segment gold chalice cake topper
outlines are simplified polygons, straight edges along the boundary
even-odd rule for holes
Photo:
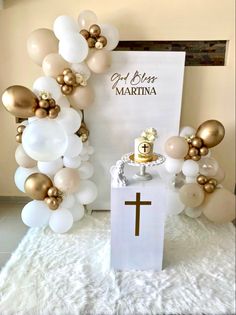
[[[148,128],[142,132],[140,137],[136,138],[135,141],[135,145],[134,158],[135,162],[142,163],[150,162],[156,159],[157,155],[153,153],[153,151],[154,143],[157,138],[157,133],[156,129],[152,128]]]

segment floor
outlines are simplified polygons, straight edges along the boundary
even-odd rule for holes
[[[16,249],[19,243],[28,230],[28,227],[24,225],[21,219],[21,211],[25,204],[18,203],[20,204],[16,204],[8,203],[9,204],[0,203],[0,270],[10,257],[12,252]]]

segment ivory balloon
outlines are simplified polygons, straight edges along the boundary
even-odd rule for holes
[[[85,213],[85,210],[83,205],[78,202],[76,202],[73,207],[72,206],[69,210],[71,213],[73,217],[74,222],[78,221],[82,219]]]
[[[81,12],[78,17],[78,23],[81,29],[85,29],[88,30],[91,25],[96,24],[97,24],[97,20],[98,20],[96,15],[93,11],[89,10],[85,10]]]
[[[62,95],[60,88],[56,80],[53,78],[45,76],[42,76],[35,80],[33,84],[33,89],[35,93],[39,96],[41,92],[49,92],[53,98],[57,101]]]
[[[84,161],[86,162],[82,162],[82,163],[78,170],[80,175],[80,178],[83,179],[88,179],[92,177],[94,172],[94,168],[92,164],[90,162]]]
[[[32,168],[36,166],[37,165],[37,161],[36,161],[27,155],[23,148],[22,144],[19,144],[17,147],[15,154],[15,159],[18,164],[22,167],[27,168]]]
[[[56,174],[59,170],[63,168],[63,162],[61,157],[55,160],[46,162],[40,161],[38,161],[37,165],[40,172],[41,172],[50,176],[52,176]]]
[[[205,216],[211,221],[217,223],[225,223],[230,222],[234,220],[236,216],[235,209],[235,195],[233,194],[229,191],[223,188],[220,188],[215,190],[212,194],[207,194],[205,201],[201,207],[202,210]]]
[[[96,198],[97,196],[97,188],[93,181],[87,180],[81,180],[79,190],[76,195],[77,200],[82,204],[85,205],[92,203]]]
[[[33,199],[38,200],[44,200],[47,196],[48,189],[52,187],[54,185],[53,184],[50,178],[44,174],[40,173],[35,173],[33,174],[32,174],[26,179],[24,187],[25,189],[26,194]]]
[[[30,168],[18,167],[15,173],[14,178],[15,183],[17,187],[20,191],[25,192],[24,186],[26,178],[29,176],[34,173],[38,172],[38,169],[36,167]]]
[[[110,51],[105,50],[93,50],[89,55],[86,61],[88,66],[92,72],[99,74],[104,73],[110,68],[112,60]]]
[[[30,57],[33,61],[39,65],[41,65],[43,61],[43,60],[48,54],[52,53],[56,53],[58,50],[58,41],[54,34],[52,30],[44,28],[40,29],[38,29],[32,32],[29,36],[27,42],[27,50]]]
[[[178,136],[173,136],[166,141],[165,146],[165,150],[166,154],[172,158],[177,159],[182,159],[187,155],[189,147],[187,142],[185,139],[185,138]]]
[[[22,220],[27,226],[32,227],[42,227],[48,224],[50,216],[51,216],[52,212],[47,206],[44,201],[33,200],[26,204],[23,209],[21,215]]]
[[[65,130],[68,134],[72,134],[79,130],[81,123],[81,117],[77,111],[75,109],[71,108],[61,108],[61,110],[56,120]]]
[[[205,196],[204,192],[200,185],[199,185],[195,183],[188,183],[181,187],[179,191],[179,195],[181,202],[187,206],[187,207],[194,208],[199,206],[203,203]]]
[[[23,86],[15,85],[16,86],[11,86],[7,88],[4,92],[2,96],[2,102],[7,111],[9,112],[16,117],[25,118],[31,117],[35,115],[35,110],[38,104],[38,100],[36,95],[31,91],[27,88]]]
[[[184,126],[186,127],[182,127],[180,131],[180,134],[178,134],[182,137],[189,137],[195,135],[196,131],[193,127],[189,126]]]
[[[74,168],[78,168],[81,164],[81,158],[80,156],[76,156],[72,158],[71,158],[64,156],[63,159],[63,163],[65,167]]]
[[[53,27],[54,32],[56,37],[60,40],[67,36],[68,33],[75,33],[79,31],[79,28],[77,24],[74,19],[70,16],[66,15],[60,15],[62,16],[58,16],[54,22]]]
[[[63,192],[69,194],[73,193],[77,191],[78,191],[80,184],[80,180],[79,173],[77,170],[69,168],[63,168],[57,172],[54,178],[54,183],[57,188]]]
[[[55,78],[65,70],[63,69],[69,68],[69,63],[63,59],[60,55],[56,53],[54,53],[47,55],[43,60],[42,67],[43,71],[46,76],[54,77]]]
[[[200,137],[203,141],[205,146],[206,146],[209,148],[213,147],[220,143],[223,139],[225,134],[225,129],[221,122],[220,122],[216,120],[208,120],[201,124],[197,130],[196,136]]]
[[[70,63],[80,63],[84,61],[88,55],[88,46],[87,42],[83,36],[81,34],[77,33],[72,33],[61,40],[60,39],[59,46],[59,53],[64,59]]]
[[[90,78],[91,74],[91,72],[86,63],[84,62],[80,63],[76,63],[71,65],[71,68],[74,72],[82,75],[84,80],[86,81]]]
[[[69,158],[73,158],[79,155],[82,149],[83,145],[83,144],[81,140],[77,135],[73,134],[69,136],[68,137],[68,145],[66,151],[64,153],[64,157]]]
[[[71,95],[68,97],[71,104],[75,109],[84,109],[93,103],[95,97],[94,92],[90,85],[86,85],[88,86],[80,86],[74,89]]]
[[[65,209],[60,207],[60,208],[53,212],[50,217],[49,221],[49,225],[54,232],[57,233],[64,233],[66,232],[72,227],[73,223],[73,217],[69,210]]]
[[[101,34],[106,37],[107,41],[107,45],[103,48],[107,50],[111,50],[115,49],[119,42],[119,32],[117,28],[112,25],[108,24],[102,24],[101,27]]]

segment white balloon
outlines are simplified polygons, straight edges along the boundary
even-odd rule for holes
[[[37,163],[39,171],[45,174],[50,176],[55,175],[57,171],[58,171],[63,167],[63,163],[62,158],[59,158],[53,161],[44,162],[42,161],[38,161],[38,163]]]
[[[198,177],[194,176],[192,177],[190,176],[186,176],[185,181],[187,183],[196,183],[196,178]]]
[[[85,10],[81,12],[78,17],[78,23],[81,29],[86,29],[87,31],[92,24],[97,24],[97,20],[98,20],[96,15],[93,11],[89,10]]]
[[[75,203],[76,199],[74,195],[71,194],[63,196],[63,200],[61,204],[60,203],[60,207],[68,209],[69,208],[73,207]]]
[[[62,95],[57,101],[57,104],[62,108],[60,109],[65,108],[69,108],[70,106],[70,104],[66,96]]]
[[[74,33],[79,32],[79,28],[77,24],[74,19],[70,16],[64,15],[60,15],[62,16],[58,16],[54,22],[53,26],[53,30],[55,34],[56,37],[60,40],[64,38],[69,33]]]
[[[183,159],[174,159],[170,157],[166,157],[166,161],[165,161],[164,165],[168,173],[173,174],[178,174],[182,169],[182,168],[184,161]]]
[[[181,213],[184,210],[185,206],[181,201],[179,197],[179,192],[177,191],[168,190],[167,207],[167,215],[177,215]]]
[[[197,162],[190,159],[185,161],[184,162],[182,168],[182,170],[183,174],[187,177],[194,177],[198,175],[199,171],[199,166]]]
[[[200,174],[211,177],[214,177],[217,173],[219,168],[219,164],[218,163],[214,158],[210,157],[202,157],[198,162],[200,170]]]
[[[81,179],[88,179],[92,177],[94,172],[94,168],[92,164],[89,162],[82,162],[82,163],[78,170],[79,170],[79,174]]]
[[[185,214],[189,217],[193,218],[197,218],[201,216],[202,212],[203,211],[199,208],[186,208],[184,211]]]
[[[59,54],[67,61],[71,63],[79,63],[83,62],[86,58],[88,54],[88,45],[86,40],[81,34],[77,33],[69,33],[67,37],[63,37],[63,38],[59,43]]]
[[[63,159],[63,163],[65,167],[74,168],[78,168],[81,164],[81,158],[80,156],[76,156],[72,158],[71,158],[64,156]]]
[[[53,212],[49,209],[44,201],[33,200],[26,204],[22,210],[21,216],[22,220],[27,226],[32,227],[41,227],[47,225],[50,217]]]
[[[25,192],[24,185],[25,181],[27,178],[29,176],[34,173],[37,173],[38,171],[37,167],[32,168],[28,168],[18,167],[15,173],[14,178],[15,183],[17,187],[20,191]]]
[[[88,146],[87,151],[87,152],[89,155],[93,155],[94,153],[94,148],[92,146]]]
[[[74,134],[69,136],[68,137],[68,145],[66,150],[63,155],[68,158],[73,158],[79,155],[82,149],[83,144],[82,143],[81,138]]]
[[[76,73],[78,73],[82,75],[84,80],[87,81],[90,77],[91,76],[91,72],[89,68],[85,62],[81,62],[83,63],[75,63],[71,65],[71,69]]]
[[[36,160],[41,161],[52,161],[57,159],[63,155],[68,145],[68,137],[64,129],[54,120],[45,119],[41,119],[29,124],[25,129],[23,133],[22,140],[22,144],[25,151],[30,157]]]
[[[102,24],[101,27],[101,34],[106,37],[107,41],[107,45],[104,48],[104,49],[109,50],[113,50],[118,45],[119,41],[119,33],[117,28],[112,25],[108,24]]]
[[[20,123],[20,125],[28,126],[27,125],[29,124],[28,120],[29,118],[25,120]]]
[[[61,110],[56,119],[56,120],[65,130],[68,134],[73,134],[77,131],[78,131],[81,125],[81,119],[80,115],[75,109],[71,108],[61,108]]]
[[[81,180],[79,190],[79,192],[75,194],[77,199],[81,204],[86,205],[91,203],[96,199],[97,195],[97,188],[93,181],[87,180]]]
[[[57,101],[62,95],[60,87],[56,80],[54,78],[46,76],[42,76],[35,80],[33,84],[33,90],[36,95],[39,96],[41,92],[49,92],[53,98]]]
[[[86,143],[87,142],[83,143],[83,147],[80,153],[81,156],[86,155],[88,155],[87,148],[88,150],[88,145],[87,147]]]
[[[33,117],[29,117],[28,120],[28,124],[29,124],[37,120],[39,120],[39,118],[35,116],[31,116]]]
[[[85,211],[84,206],[81,204],[77,202],[74,206],[69,209],[69,210],[71,213],[73,217],[74,222],[81,220],[83,218]]]
[[[83,155],[81,155],[81,161],[83,161],[84,162],[89,160],[90,156],[87,154]]]
[[[73,224],[73,217],[71,213],[68,209],[63,208],[59,207],[55,212],[54,210],[49,220],[49,225],[54,232],[57,233],[64,233],[68,231],[71,228]]]
[[[188,137],[192,136],[196,134],[196,130],[190,126],[184,126],[186,127],[182,127],[180,131],[180,134],[178,134],[182,137]]]

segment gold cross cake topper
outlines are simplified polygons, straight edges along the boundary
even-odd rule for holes
[[[148,128],[142,132],[140,137],[136,138],[135,140],[135,144],[134,157],[135,161],[141,163],[145,162],[149,162],[153,160],[153,151],[154,143],[157,138],[157,132],[155,128]]]

